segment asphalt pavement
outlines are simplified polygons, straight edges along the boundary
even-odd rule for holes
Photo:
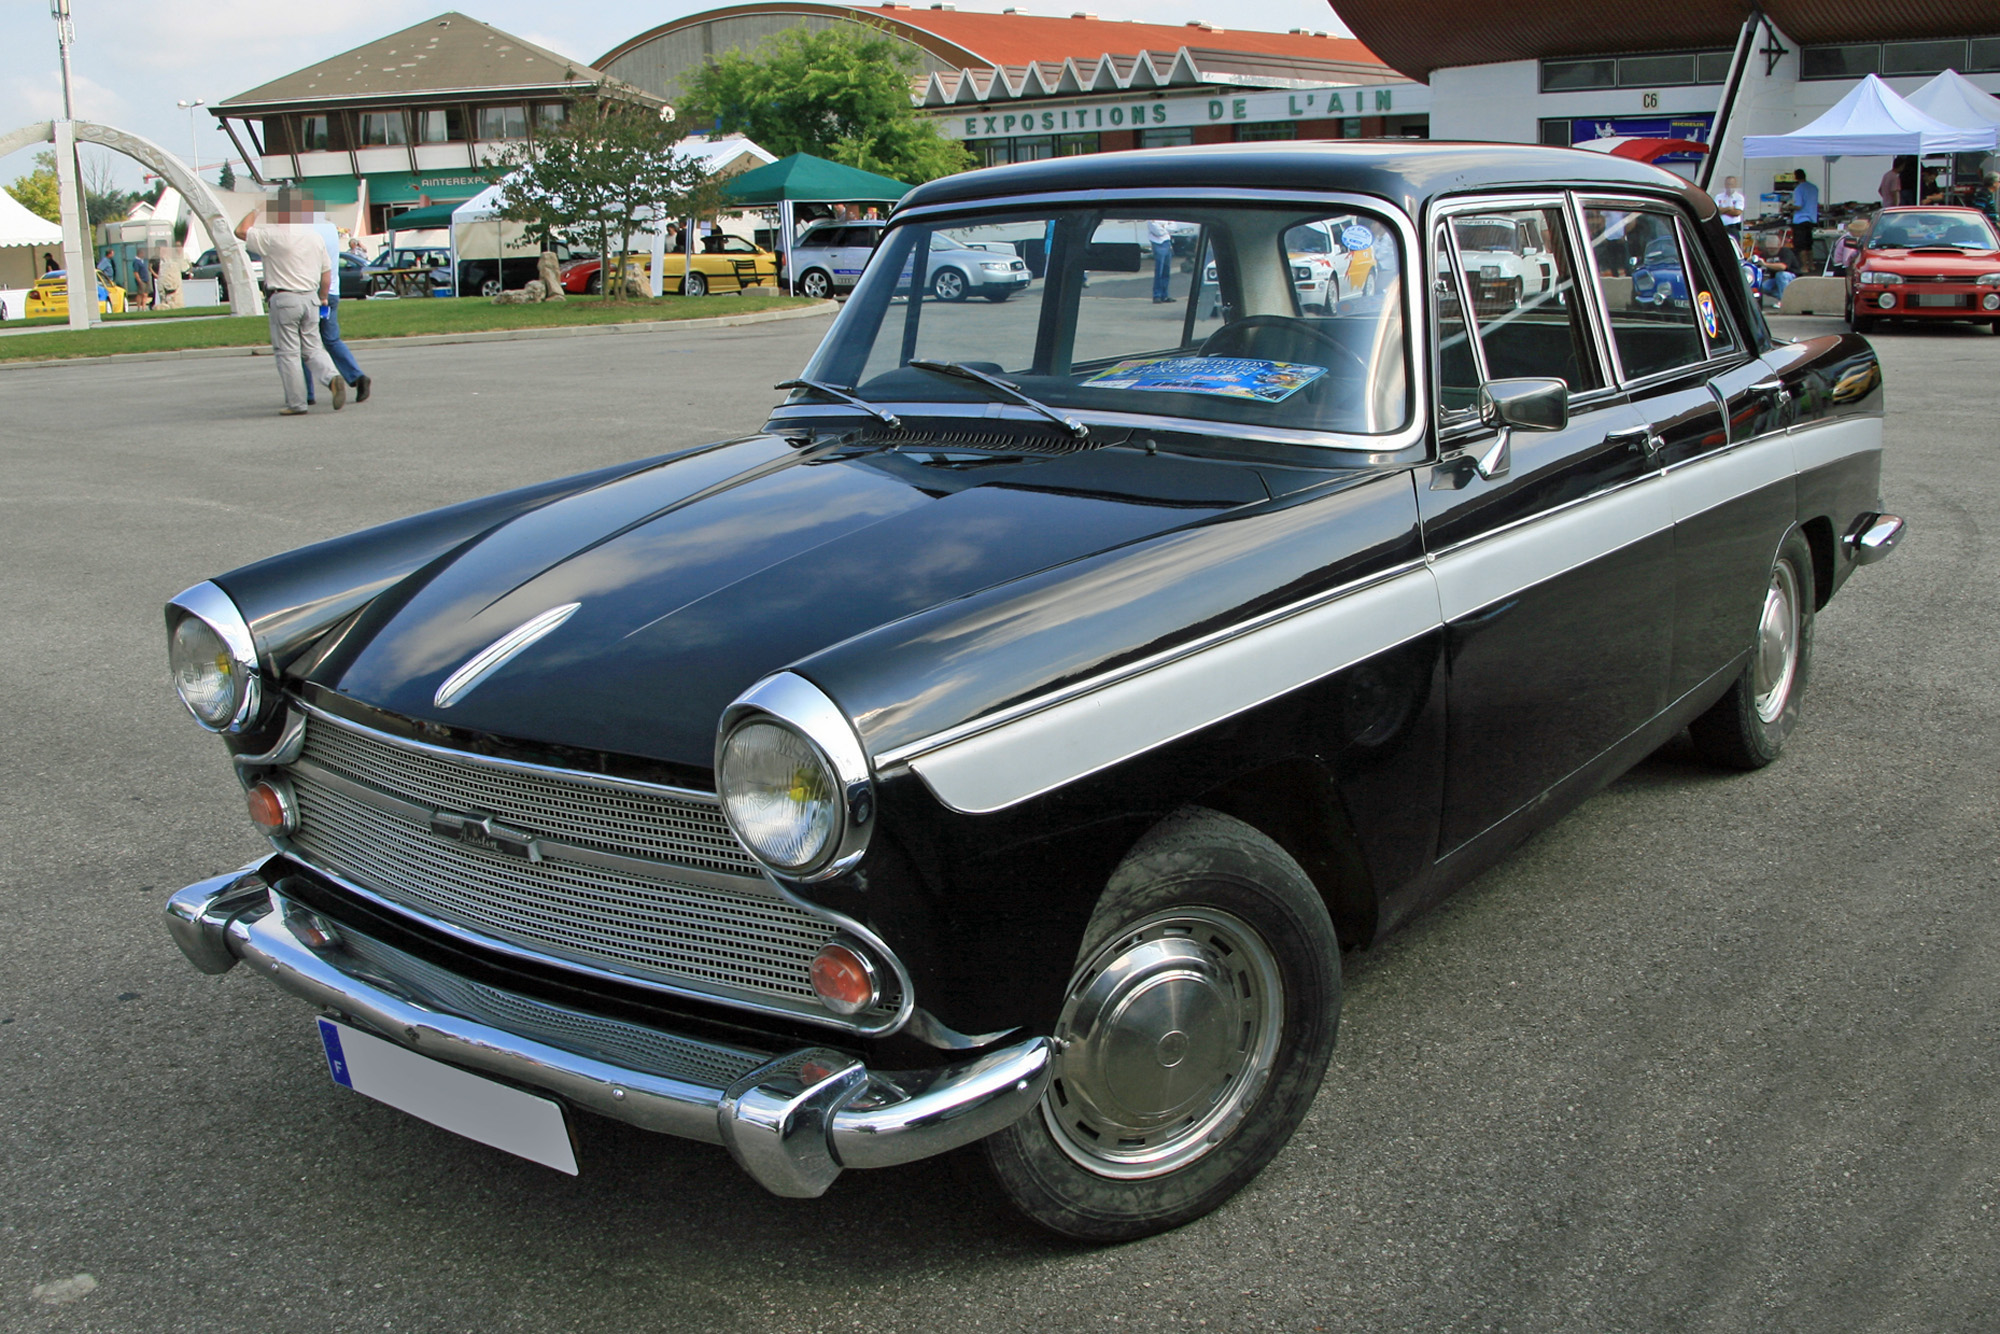
[[[713,1149],[584,1118],[584,1173],[575,1180],[455,1138],[329,1084],[308,1009],[244,973],[196,975],[160,928],[165,895],[258,854],[222,749],[187,720],[166,678],[160,604],[185,585],[267,554],[443,503],[753,427],[826,326],[808,321],[640,337],[368,350],[373,401],[285,421],[271,363],[246,359],[15,370],[0,381],[0,813],[0,1329],[84,1331],[1036,1331],[1199,1328],[1372,1331],[1990,1331],[2000,1325],[2000,647],[2000,548],[2000,338],[1959,328],[1881,334],[1890,405],[1884,495],[1914,532],[1890,561],[1860,572],[1821,617],[1804,721],[1782,762],[1751,776],[1713,773],[1675,742],[1450,901],[1372,952],[1348,955],[1341,1040],[1322,1095],[1291,1147],[1235,1202],[1176,1233],[1108,1250],[1056,1243],[1017,1224],[967,1153],[891,1171],[849,1173],[816,1202],[770,1198]],[[1786,335],[1834,327],[1794,318]]]

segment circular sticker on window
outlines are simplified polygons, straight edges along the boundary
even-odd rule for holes
[[[1696,305],[1701,326],[1708,338],[1713,341],[1719,338],[1719,319],[1713,296],[1707,291],[1702,291],[1697,294]]]

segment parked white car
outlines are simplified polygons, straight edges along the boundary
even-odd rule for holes
[[[1542,237],[1531,227],[1525,228],[1513,218],[1496,216],[1475,216],[1459,219],[1453,227],[1467,283],[1480,307],[1519,306],[1524,299],[1540,295],[1554,288],[1555,261]]]

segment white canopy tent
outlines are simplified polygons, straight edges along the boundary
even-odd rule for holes
[[[1961,128],[2000,127],[2000,98],[1987,93],[1954,70],[1945,70],[1910,95],[1906,101],[1915,108],[1944,123]]]
[[[1786,134],[1745,136],[1745,158],[1919,155],[1961,151],[1992,150],[2000,136],[2000,127],[1962,128],[1936,118],[1910,104],[1872,73],[1825,113],[1806,126]]]
[[[525,227],[500,220],[501,200],[510,176],[485,189],[453,210],[451,227],[454,274],[463,257],[494,255],[499,262],[508,251],[522,252],[533,243]],[[731,136],[712,140],[704,136],[691,136],[676,146],[675,155],[695,160],[713,175],[729,175],[774,161],[772,155],[745,137]],[[651,296],[662,295],[665,228],[651,226],[652,218],[642,213],[642,225],[633,239],[650,241],[654,261],[651,266]]]
[[[46,252],[60,256],[62,249],[61,227],[33,213],[4,191],[0,191],[0,304],[4,304],[8,317],[18,317],[22,312],[25,290],[33,286],[41,271],[41,255]]]

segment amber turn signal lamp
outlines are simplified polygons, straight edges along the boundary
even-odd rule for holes
[[[875,969],[865,955],[841,942],[831,942],[822,948],[811,963],[810,974],[813,988],[828,1008],[841,1015],[857,1014],[873,1005],[878,997]]]
[[[254,824],[265,833],[273,836],[289,834],[297,828],[296,805],[289,788],[280,782],[264,779],[251,784],[247,790],[246,797],[249,816]]]

